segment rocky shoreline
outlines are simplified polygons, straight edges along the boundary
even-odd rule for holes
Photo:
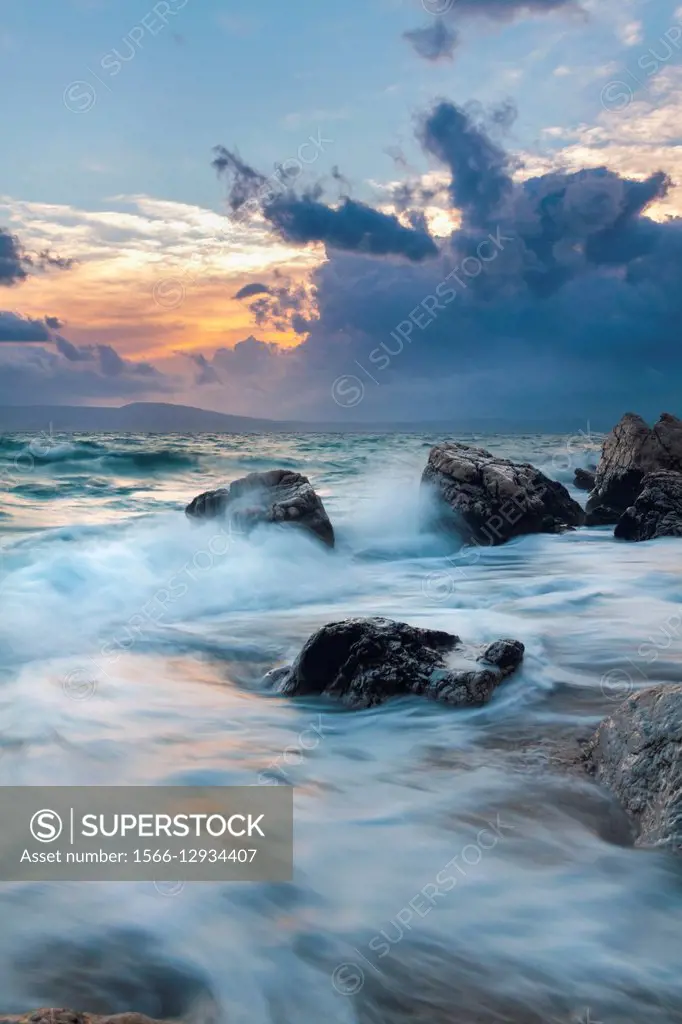
[[[626,413],[604,441],[600,460],[594,470],[579,468],[575,470],[575,487],[589,492],[585,509],[573,499],[566,488],[531,465],[498,457],[484,449],[455,442],[441,442],[432,448],[420,481],[424,502],[424,526],[450,533],[462,545],[498,546],[518,536],[536,533],[558,534],[577,527],[613,525],[616,539],[635,541],[682,535],[682,420],[665,412],[652,429],[635,413]],[[335,531],[322,500],[306,476],[284,469],[277,469],[236,479],[229,486],[197,495],[184,510],[191,520],[224,519],[236,532],[245,533],[262,524],[305,530],[329,548],[335,547]]]
[[[682,421],[665,413],[652,429],[635,414],[626,414],[605,440],[599,465],[576,471],[575,487],[590,492],[584,510],[565,487],[528,463],[516,463],[476,447],[445,441],[431,449],[421,482],[427,525],[443,531],[457,545],[496,547],[524,534],[558,534],[580,528],[612,526],[616,542],[639,542],[682,536]],[[285,698],[331,701],[354,713],[392,700],[415,696],[449,705],[457,714],[486,705],[500,689],[520,685],[525,651],[521,641],[493,634],[476,646],[454,634],[381,617],[354,618],[330,622],[313,632],[290,664],[272,668],[264,677],[263,686]],[[604,816],[604,837],[613,842],[676,855],[682,848],[682,682],[653,685],[626,696],[595,728],[596,714],[587,729],[537,735],[531,722],[508,740],[537,772],[579,779],[580,800],[592,791],[598,808],[593,817]],[[226,488],[200,494],[186,509],[190,519],[226,519],[239,533],[258,527],[304,531],[331,550],[336,534],[322,501],[308,478],[285,469],[249,475]],[[0,1015],[0,1024],[170,1024],[134,1012],[100,1016],[73,1010],[47,1008],[20,1015]]]

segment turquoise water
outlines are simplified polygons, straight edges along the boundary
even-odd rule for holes
[[[607,797],[548,758],[550,750],[589,730],[634,688],[679,679],[682,546],[675,539],[630,546],[616,542],[608,529],[583,529],[557,537],[526,537],[499,548],[466,553],[418,528],[419,477],[436,436],[404,435],[11,437],[0,440],[0,604],[0,784],[285,784],[297,787],[294,884],[185,885],[164,891],[148,883],[1,885],[0,990],[6,1012],[44,1005],[171,1015],[194,1008],[195,1019],[264,1024],[403,1024],[517,1024],[545,1021],[669,1022],[682,1020],[680,868],[674,857],[628,846],[626,825]],[[512,635],[526,644],[525,664],[482,710],[459,711],[410,698],[354,714],[321,700],[284,700],[261,687],[263,672],[292,658],[313,629],[349,614],[381,614],[453,632],[474,643]],[[190,524],[182,510],[193,495],[252,471],[278,466],[303,470],[321,494],[337,532],[337,549],[330,552],[302,533],[275,527],[228,537],[218,524]],[[458,438],[532,463],[569,485],[576,467],[597,461],[600,437],[481,437]]]

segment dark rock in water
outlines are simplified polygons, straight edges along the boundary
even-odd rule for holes
[[[598,505],[590,511],[586,513],[585,525],[590,526],[600,526],[613,525],[619,521],[620,513],[610,507],[603,505]]]
[[[521,663],[525,646],[517,640],[503,639],[479,649],[466,648],[457,636],[441,631],[419,628],[384,618],[349,619],[327,625],[311,636],[290,668],[277,669],[266,676],[266,681],[286,694],[295,696],[321,694],[338,698],[349,707],[362,708],[377,705],[391,697],[412,694],[421,695],[457,706],[480,706],[488,701],[499,683]]]
[[[454,530],[467,542],[498,546],[516,535],[534,533],[557,533],[584,523],[584,512],[562,484],[552,480],[527,462],[519,464],[493,455],[486,450],[452,442],[444,442],[432,448],[421,483],[432,488],[439,506],[437,524]]]
[[[189,517],[204,518],[229,517],[231,523],[239,530],[247,530],[261,523],[289,524],[306,529],[314,534],[330,547],[334,546],[335,541],[333,528],[322,502],[307,478],[299,473],[281,469],[251,474],[232,482],[229,487],[203,493],[197,496],[185,509]]]
[[[682,421],[666,412],[651,430],[641,417],[632,413],[626,413],[604,442],[595,480],[595,486],[587,501],[588,525],[592,525],[591,516],[600,505],[612,510],[610,522],[616,522],[622,513],[633,504],[641,489],[643,480],[648,473],[664,470],[682,472]],[[605,516],[602,512],[600,521],[605,522]]]
[[[632,506],[627,509],[617,523],[614,532],[615,538],[632,541],[641,541],[669,536],[682,537],[682,474],[668,471],[661,471],[649,474],[642,480],[642,490]]]
[[[104,934],[94,931],[77,940],[61,937],[47,938],[35,945],[17,951],[13,957],[13,968],[26,990],[26,1003],[34,999],[50,1006],[73,1006],[101,1016],[125,1014],[131,1011],[160,1019],[202,1016],[206,1024],[220,1019],[218,1007],[209,981],[200,968],[165,954],[152,937],[133,928],[120,928]],[[81,1024],[77,1020],[62,1024]]]
[[[574,484],[576,488],[587,491],[593,490],[595,483],[596,472],[589,469],[581,468],[577,468],[575,472]]]
[[[682,844],[682,691],[682,685],[662,684],[642,691],[630,697],[602,722],[586,748],[585,762],[598,781],[610,789],[630,816],[638,832],[637,844],[664,846],[678,850]]]

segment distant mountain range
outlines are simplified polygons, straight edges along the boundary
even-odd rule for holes
[[[133,403],[120,407],[48,406],[0,406],[0,431],[45,431],[86,433],[93,432],[145,433],[239,433],[277,431],[299,428],[297,424],[288,425],[270,420],[228,415],[203,409],[168,403]]]
[[[118,407],[55,406],[0,406],[0,432],[15,432],[98,433],[102,432],[167,434],[226,433],[336,432],[369,433],[404,432],[455,433],[560,433],[587,430],[587,425],[578,419],[550,423],[546,421],[512,421],[508,419],[493,419],[443,420],[427,422],[326,422],[280,421],[231,415],[193,407],[168,403],[133,403]],[[608,430],[612,424],[606,423],[600,425],[592,424],[592,430]]]

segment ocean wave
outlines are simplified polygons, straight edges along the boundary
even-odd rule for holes
[[[96,463],[99,471],[126,472],[136,471],[151,472],[169,472],[197,467],[200,462],[200,456],[190,451],[168,447],[149,450],[116,448],[92,441],[45,442],[37,439],[27,444],[14,442],[4,445],[4,478],[14,473],[18,476],[27,474],[37,465],[58,466],[84,462]]]

